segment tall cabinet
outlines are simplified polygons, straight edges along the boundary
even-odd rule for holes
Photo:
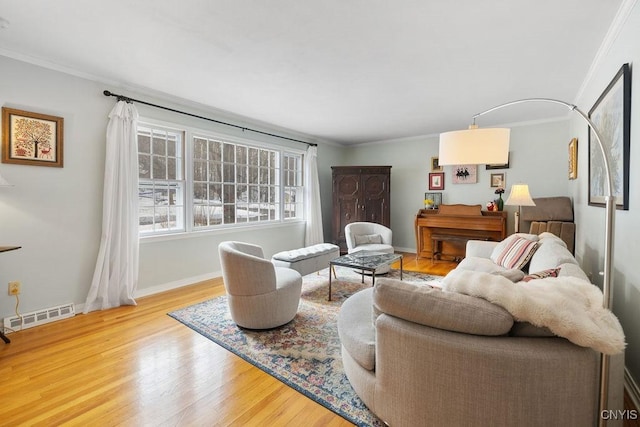
[[[332,224],[332,242],[340,247],[341,252],[347,252],[344,230],[346,225],[352,222],[364,221],[378,223],[390,227],[390,178],[391,166],[332,166],[333,205]]]

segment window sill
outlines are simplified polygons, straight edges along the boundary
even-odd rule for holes
[[[159,234],[139,236],[139,240],[140,244],[144,244],[165,241],[186,239],[234,234],[240,232],[255,230],[265,230],[283,228],[304,224],[305,220],[298,219],[279,222],[275,222],[266,224],[250,224],[234,225],[219,229],[210,229],[198,231],[180,232],[168,232],[165,234]]]

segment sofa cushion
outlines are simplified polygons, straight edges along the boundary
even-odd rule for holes
[[[586,275],[582,269],[577,264],[572,262],[573,263],[564,263],[559,265],[560,271],[557,277],[575,277],[581,279],[585,281],[590,282],[589,278]]]
[[[507,269],[511,269],[515,268],[519,269],[524,267],[530,260],[537,248],[538,244],[531,240],[519,236],[513,235],[506,239],[504,245],[497,245],[491,255],[491,260],[498,265]]]
[[[539,238],[540,243],[547,242],[554,242],[566,248],[567,248],[567,244],[558,236],[552,233],[548,232],[544,232],[540,233]]]
[[[513,318],[506,310],[483,299],[456,293],[446,292],[429,286],[412,284],[393,279],[383,278],[377,280],[373,292],[373,302],[376,309],[386,314],[420,324],[440,329],[477,335],[495,336],[507,334],[513,325]]]
[[[369,288],[354,294],[346,300],[345,300],[340,309],[338,317],[338,329],[340,340],[342,345],[359,365],[368,370],[373,370],[375,366],[375,328],[372,321],[373,313],[372,295],[373,289]]]
[[[573,256],[568,250],[564,242],[552,234],[553,238],[548,237],[541,239],[539,247],[533,255],[529,267],[529,271],[536,272],[555,268],[564,263],[578,264]]]
[[[463,270],[480,271],[488,273],[493,273],[498,271],[502,271],[507,270],[502,267],[494,263],[491,259],[473,256],[467,256],[460,262],[456,268],[457,269]]]
[[[379,244],[383,243],[381,234],[371,234],[367,235],[354,235],[356,246],[364,245],[365,244]]]

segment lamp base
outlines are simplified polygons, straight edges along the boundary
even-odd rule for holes
[[[520,218],[520,214],[519,210],[520,208],[519,206],[517,211],[516,209],[514,216],[515,216],[515,221],[514,225],[515,233],[519,233]]]

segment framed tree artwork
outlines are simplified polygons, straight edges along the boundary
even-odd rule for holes
[[[607,153],[612,178],[613,192],[617,209],[629,210],[630,133],[631,103],[631,72],[629,64],[624,64],[596,102],[589,112],[589,117],[599,132],[604,149]],[[605,197],[608,193],[606,175],[605,162],[592,130],[589,128],[588,174],[589,182],[588,204],[594,206],[605,206]]]
[[[18,164],[57,167],[63,167],[63,118],[59,117],[2,107],[2,162]]]

